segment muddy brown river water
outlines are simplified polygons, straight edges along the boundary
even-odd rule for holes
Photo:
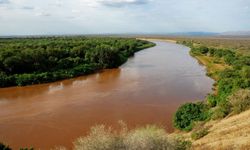
[[[157,46],[138,52],[123,65],[118,69],[105,70],[99,73],[91,75],[53,83],[23,87],[4,88],[0,89],[0,140],[15,148],[34,146],[35,148],[48,149],[58,145],[63,145],[71,149],[73,140],[82,135],[86,134],[91,126],[99,124],[104,124],[116,127],[119,120],[123,120],[131,128],[148,124],[156,124],[164,126],[168,132],[174,131],[171,125],[172,117],[178,106],[185,102],[194,101],[202,99],[211,91],[213,80],[206,76],[205,68],[189,55],[189,48],[184,46],[166,42],[155,41]]]

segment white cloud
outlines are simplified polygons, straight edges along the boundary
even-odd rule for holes
[[[0,24],[0,34],[32,34],[55,33],[59,33],[63,34],[70,33],[76,33],[80,34],[85,33],[89,34],[92,33],[140,33],[144,32],[151,33],[181,32],[190,31],[210,31],[214,32],[228,30],[244,30],[249,29],[250,19],[249,11],[250,1],[248,0],[234,0],[230,1],[226,0],[177,0],[179,1],[173,0],[0,0],[0,15],[1,19]]]
[[[0,4],[7,4],[11,2],[8,0],[0,0]]]
[[[31,10],[36,9],[32,6],[23,6],[22,9],[29,10]]]
[[[51,16],[51,14],[47,12],[39,12],[34,15],[36,16],[42,16],[47,17]]]
[[[120,7],[128,5],[138,5],[145,4],[149,1],[145,0],[98,0],[97,2],[103,5],[108,6],[116,7]]]

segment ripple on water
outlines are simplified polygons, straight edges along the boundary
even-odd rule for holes
[[[53,93],[64,89],[64,84],[62,82],[58,85],[50,85],[48,91],[49,89],[48,93]]]
[[[0,105],[5,105],[11,102],[7,99],[0,99]]]

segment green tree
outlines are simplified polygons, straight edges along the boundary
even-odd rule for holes
[[[182,130],[188,131],[192,129],[193,123],[195,121],[203,121],[207,119],[208,117],[208,107],[204,104],[200,102],[196,103],[187,103],[178,108],[178,109],[174,116],[174,126],[179,129]]]

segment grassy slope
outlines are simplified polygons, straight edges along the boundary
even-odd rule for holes
[[[191,149],[194,150],[206,149],[207,150],[235,150],[233,149],[242,150],[249,150],[250,148],[250,110],[249,110],[240,114],[225,118],[221,120],[211,121],[207,123],[202,127],[207,128],[208,128],[208,134],[200,139],[196,140],[192,140],[191,137],[191,132],[187,133],[178,131],[170,135],[174,137],[179,136],[185,137],[184,138],[184,139],[192,141],[192,144]]]
[[[209,132],[209,134],[199,140],[193,141],[192,148],[195,149],[218,149],[216,150],[223,149],[250,149],[250,110],[247,111],[242,113],[241,114],[222,119],[223,120],[217,121],[212,121],[206,124],[205,126],[210,127]]]

